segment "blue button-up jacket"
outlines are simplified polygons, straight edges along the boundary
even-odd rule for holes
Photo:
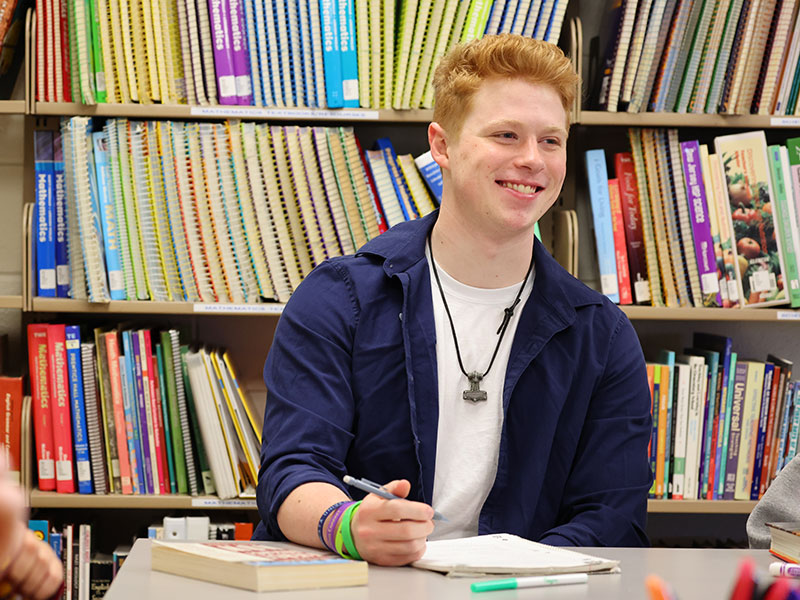
[[[397,226],[366,244],[356,255],[331,259],[318,266],[294,292],[280,319],[263,373],[268,388],[258,488],[259,523],[254,539],[284,539],[277,523],[278,508],[295,487],[311,481],[327,482],[345,489],[340,478],[346,473],[380,482],[403,478],[411,482],[410,500],[432,502],[437,437],[438,397],[435,330],[425,242],[438,214],[433,215]],[[479,517],[479,533],[507,532],[553,545],[602,546],[645,546],[646,498],[652,480],[647,451],[651,429],[650,398],[644,359],[636,333],[623,313],[607,299],[567,274],[537,241],[534,246],[535,280],[532,292],[522,311],[507,366],[503,396],[504,416],[496,479]]]

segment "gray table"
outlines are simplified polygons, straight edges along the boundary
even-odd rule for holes
[[[613,575],[591,575],[588,584],[535,589],[531,588],[473,595],[468,587],[473,578],[448,578],[440,574],[407,567],[399,568],[370,567],[368,586],[346,588],[285,592],[257,593],[152,571],[150,567],[150,540],[139,539],[106,596],[106,600],[239,600],[263,597],[278,600],[303,600],[320,598],[324,600],[442,600],[473,597],[477,600],[506,600],[519,598],[568,600],[577,599],[603,600],[608,599],[648,599],[643,580],[649,574],[655,574],[670,582],[681,600],[727,600],[740,560],[750,555],[764,571],[773,559],[767,551],[700,549],[648,549],[592,548],[579,549],[591,554],[621,561],[622,573]]]

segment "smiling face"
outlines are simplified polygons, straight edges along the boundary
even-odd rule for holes
[[[472,98],[469,111],[456,135],[447,132],[437,123],[432,123],[428,130],[433,157],[442,168],[444,185],[442,209],[469,231],[484,232],[497,241],[530,234],[536,222],[558,198],[566,173],[567,116],[559,96],[552,87],[528,82],[522,79],[494,79],[484,81]]]

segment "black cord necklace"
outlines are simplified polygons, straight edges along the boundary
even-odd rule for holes
[[[487,392],[480,389],[480,382],[489,372],[494,362],[504,335],[525,287],[533,266],[533,252],[532,252],[530,264],[523,281],[512,304],[504,310],[503,320],[497,332],[499,337],[489,364],[485,372],[481,375],[477,370],[467,373],[463,365],[454,324],[440,280],[433,255],[430,233],[427,240],[434,275],[450,325],[460,369],[470,382],[470,389],[463,392],[463,399],[475,402],[487,400]]]

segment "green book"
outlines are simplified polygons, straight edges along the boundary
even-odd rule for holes
[[[768,156],[773,192],[772,212],[777,225],[777,233],[780,242],[780,250],[783,258],[785,269],[784,275],[785,279],[784,286],[788,293],[792,308],[800,306],[800,276],[797,251],[800,238],[795,217],[790,184],[787,180],[789,173],[788,151],[780,145],[770,145],[768,149]]]
[[[91,38],[91,70],[93,74],[93,81],[96,103],[107,103],[107,98],[104,63],[100,29],[100,19],[106,16],[101,14],[97,6],[95,0],[87,0],[87,9],[89,18]]]
[[[160,398],[161,412],[165,445],[165,450],[167,455],[168,471],[168,476],[170,489],[170,493],[177,493],[176,477],[172,444],[173,434],[175,433],[170,426],[170,422],[167,395],[164,375],[163,352],[161,343],[156,343],[156,358],[158,373],[158,389]]]
[[[186,396],[187,405],[191,426],[192,437],[195,442],[195,446],[197,462],[199,469],[203,488],[206,495],[212,495],[216,493],[216,490],[213,477],[200,430],[199,424],[186,363],[186,355],[189,351],[188,346],[182,345],[180,348],[181,356],[182,374]]]
[[[493,2],[493,0],[471,0],[470,8],[465,23],[461,38],[462,43],[482,37],[487,25]]]
[[[177,492],[186,495],[189,491],[187,480],[186,460],[183,439],[183,432],[180,419],[175,374],[173,370],[172,342],[168,331],[160,331],[160,338],[161,342],[157,347],[158,359],[163,391],[162,395],[166,398],[165,424],[168,416],[171,438],[171,455],[173,456],[175,472],[175,480],[177,484]]]

